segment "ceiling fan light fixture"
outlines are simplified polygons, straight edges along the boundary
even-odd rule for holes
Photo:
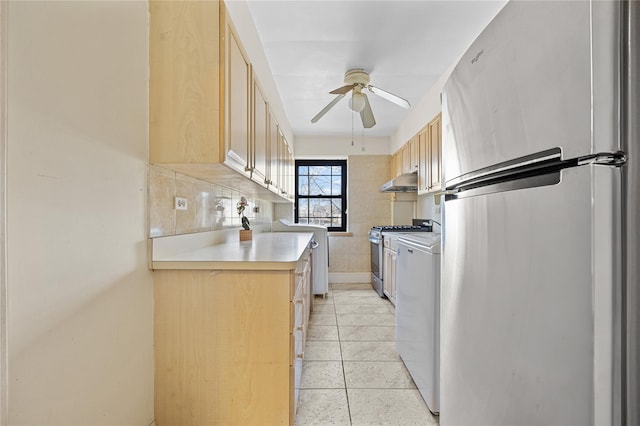
[[[354,92],[351,99],[350,100],[349,105],[350,109],[354,112],[361,112],[365,107],[365,94],[357,92]]]

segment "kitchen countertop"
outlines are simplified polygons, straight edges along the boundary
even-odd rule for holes
[[[297,263],[313,237],[313,233],[301,232],[286,232],[278,233],[265,232],[254,234],[252,240],[242,242],[238,241],[212,245],[170,255],[152,255],[151,263],[152,269],[201,269],[224,270],[291,270],[296,268]]]
[[[441,250],[441,233],[425,232],[418,232],[416,233],[406,233],[402,235],[398,238],[398,243],[400,244],[405,241],[421,246],[426,249],[433,254],[439,254]]]

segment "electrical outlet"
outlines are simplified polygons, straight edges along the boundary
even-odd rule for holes
[[[175,210],[187,210],[188,208],[188,200],[185,198],[179,197],[175,197]]]

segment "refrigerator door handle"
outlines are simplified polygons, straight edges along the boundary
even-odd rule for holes
[[[598,165],[620,167],[627,163],[627,155],[623,152],[606,152],[565,160],[561,160],[561,148],[556,148],[516,159],[463,175],[446,183],[445,201],[471,196],[558,184],[561,177],[561,170],[591,164]]]
[[[524,169],[533,170],[551,164],[556,164],[562,161],[562,152],[560,147],[551,149],[499,163],[471,172],[459,176],[446,182],[446,190],[454,190],[459,187],[494,179],[501,176],[506,176],[513,175]]]
[[[607,153],[609,152],[595,154],[578,158],[577,166],[580,166],[589,164],[593,164],[611,166],[619,167],[625,164],[627,160],[627,155],[623,152],[619,151],[617,152]]]

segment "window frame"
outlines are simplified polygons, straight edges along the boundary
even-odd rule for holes
[[[328,232],[346,232],[347,228],[347,160],[328,160],[315,159],[311,160],[295,160],[295,192],[294,219],[295,223],[299,223],[299,203],[300,199],[325,199],[340,198],[342,203],[341,214],[341,227],[330,226],[326,227]],[[303,195],[299,194],[299,166],[328,166],[330,167],[341,166],[341,196],[327,195]]]

